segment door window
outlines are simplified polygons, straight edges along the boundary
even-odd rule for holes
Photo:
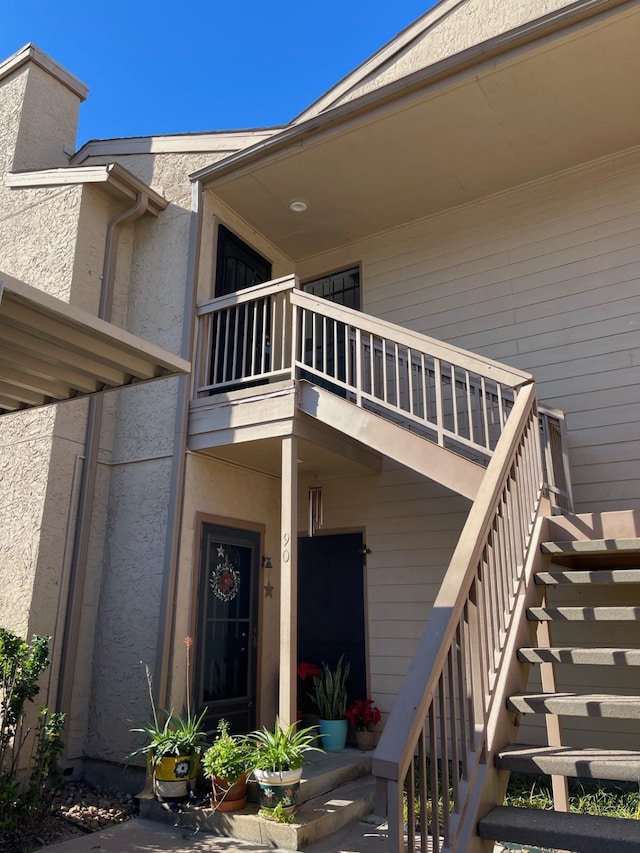
[[[216,270],[215,296],[218,297],[266,282],[271,280],[271,263],[262,256],[223,225],[218,226],[218,246]]]

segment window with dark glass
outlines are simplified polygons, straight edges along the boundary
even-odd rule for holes
[[[307,292],[353,309],[360,310],[360,271],[358,266],[350,269],[336,272],[302,284],[302,289]]]

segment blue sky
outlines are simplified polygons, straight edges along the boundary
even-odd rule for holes
[[[175,3],[145,0],[112,0],[106,3],[55,2],[51,0],[0,0],[0,59],[5,59],[31,40],[89,87],[89,99],[81,106],[78,147],[88,139],[268,126],[284,124],[433,5],[435,0],[326,0],[319,2],[236,0],[232,2],[192,0]]]

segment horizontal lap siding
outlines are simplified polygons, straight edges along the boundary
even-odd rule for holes
[[[640,406],[640,152],[636,151],[424,220],[362,244],[364,311],[534,373],[540,401],[567,411],[574,497],[579,511],[603,511],[640,505],[640,431],[634,429]]]
[[[388,460],[381,473],[324,481],[324,529],[333,532],[364,528],[368,550],[365,583],[367,607],[367,645],[371,693],[384,714],[389,713],[422,633],[465,520],[469,502],[440,486]],[[305,523],[306,486],[301,482],[301,524]]]

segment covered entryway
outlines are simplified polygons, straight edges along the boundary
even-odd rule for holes
[[[367,697],[366,652],[365,629],[363,533],[358,532],[299,538],[298,544],[298,661],[320,664],[323,660],[333,669],[342,654],[350,664],[350,675],[348,683],[350,700]]]

